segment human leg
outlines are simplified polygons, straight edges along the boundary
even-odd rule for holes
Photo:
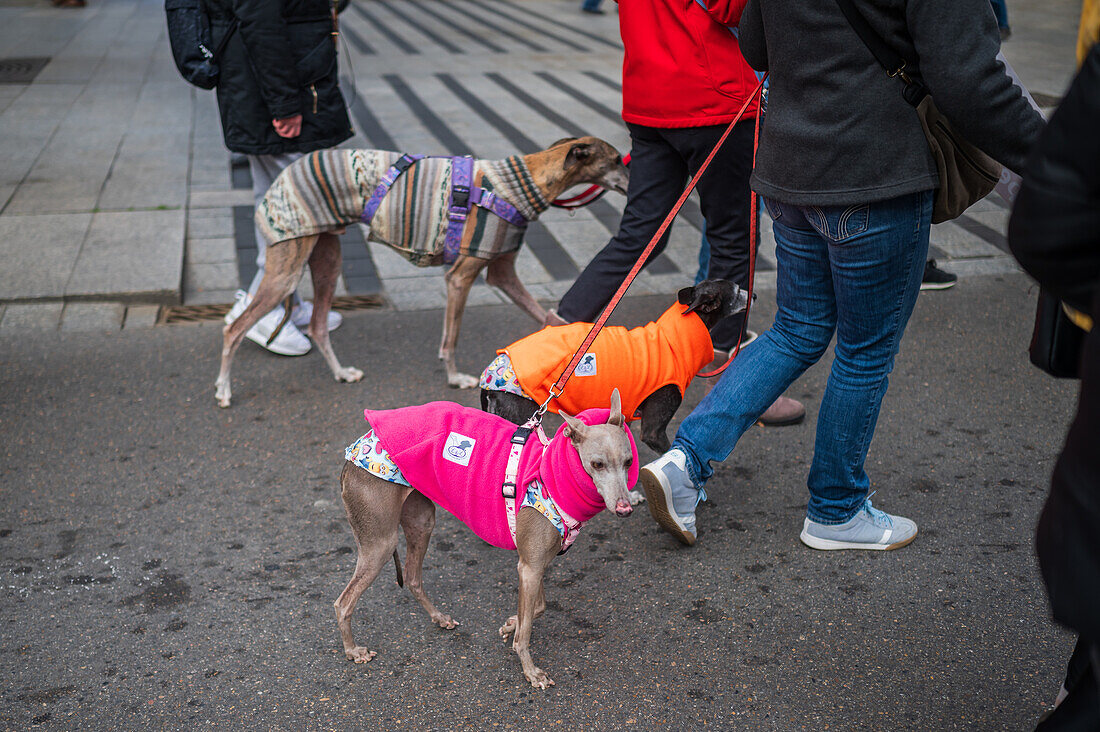
[[[672,448],[681,448],[689,458],[687,467],[695,488],[701,488],[713,473],[710,463],[725,461],[741,436],[792,382],[821,357],[832,337],[836,318],[835,303],[826,242],[805,220],[797,207],[769,202],[775,221],[777,268],[777,313],[773,326],[744,349],[723,374],[718,383],[680,426]]]
[[[626,202],[618,232],[611,240],[587,265],[574,284],[562,298],[556,313],[568,322],[593,322],[611,298],[681,193],[687,176],[687,165],[664,137],[664,131],[629,123],[632,141],[631,173]],[[667,232],[651,254],[647,263],[662,252],[667,241]]]
[[[863,466],[900,342],[917,297],[927,253],[932,197],[928,191],[874,203],[847,207],[807,207],[806,220],[829,241],[828,253],[837,304],[837,341],[834,360],[818,416],[814,456],[808,480],[810,496],[807,517],[823,525],[838,525],[849,521],[863,506],[871,483]]]
[[[271,155],[247,155],[252,179],[252,189],[254,201],[254,207],[258,207],[277,176],[288,166],[301,157],[302,153],[286,153]],[[247,291],[250,296],[254,296],[263,278],[266,258],[267,242],[258,226],[254,226],[254,235],[257,251],[256,263],[257,271]],[[296,290],[294,294],[295,304],[300,303]]]
[[[281,303],[246,333],[248,338],[270,351],[282,355],[303,355],[311,349],[310,342],[301,331],[308,325],[312,315],[312,303],[301,300],[296,287],[292,294],[293,306],[290,320],[279,331],[273,342],[267,343],[283,319],[283,307]],[[247,155],[252,179],[254,203],[257,208],[273,182],[282,170],[301,157],[300,152],[274,155]],[[232,323],[250,303],[264,277],[267,251],[267,242],[258,226],[254,226],[254,238],[257,250],[257,271],[247,291],[238,291],[235,305],[225,317],[226,324]],[[342,315],[330,310],[327,317],[328,331],[335,330],[342,322]]]
[[[749,179],[751,171],[755,120],[744,120],[736,125],[699,180],[697,187],[701,209],[706,223],[705,236],[708,247],[707,277],[728,280],[747,289],[750,264],[750,198]],[[719,125],[672,131],[674,143],[687,162],[690,175],[697,171],[723,134],[726,127]],[[711,330],[715,348],[729,351],[735,346],[744,325],[744,314],[737,314],[724,320]]]
[[[670,451],[640,471],[653,519],[682,542],[689,545],[695,543],[695,506],[706,497],[702,488],[713,472],[711,463],[726,460],[741,436],[799,375],[822,356],[832,337],[836,318],[826,242],[806,223],[798,208],[772,203],[777,249],[777,316],[771,328],[742,350],[702,401],[682,423]]]

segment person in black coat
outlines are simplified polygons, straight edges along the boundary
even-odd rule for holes
[[[219,62],[217,97],[225,143],[229,151],[245,154],[249,159],[255,202],[259,203],[275,178],[285,167],[305,153],[334,146],[352,137],[353,131],[338,83],[335,3],[325,0],[204,0],[215,43],[232,31]],[[271,345],[265,343],[282,318],[282,308],[277,308],[249,331],[248,338],[281,355],[301,355],[310,349],[309,341],[298,328],[307,326],[311,313],[311,303],[303,303],[297,297],[290,321]],[[263,278],[266,242],[257,229],[256,238],[258,271],[247,292],[237,292],[237,301],[226,318],[227,324],[239,316]],[[334,312],[329,315],[329,329],[339,326],[340,316]]]
[[[1009,245],[1022,266],[1052,293],[1072,309],[1076,321],[1091,330],[1085,339],[1078,407],[1063,450],[1056,463],[1050,492],[1039,520],[1036,541],[1040,565],[1055,620],[1080,634],[1057,709],[1039,725],[1040,730],[1100,730],[1100,450],[1100,329],[1091,325],[1100,315],[1100,137],[1095,133],[1100,120],[1100,44],[1092,48],[1073,84],[1042,135],[1028,163],[1009,226]]]

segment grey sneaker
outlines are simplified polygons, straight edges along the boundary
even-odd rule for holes
[[[651,515],[658,524],[686,545],[691,546],[696,542],[696,529],[695,508],[700,500],[705,500],[705,494],[694,487],[686,469],[686,455],[679,449],[674,448],[641,469],[640,478]]]
[[[800,538],[803,543],[812,548],[823,550],[857,549],[874,550],[892,550],[906,546],[914,540],[918,532],[917,525],[908,518],[888,514],[873,507],[869,496],[860,511],[846,523],[835,525],[821,524],[806,518]]]

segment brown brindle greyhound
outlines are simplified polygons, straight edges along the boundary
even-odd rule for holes
[[[274,243],[267,250],[264,277],[250,304],[234,322],[224,328],[220,370],[216,383],[216,398],[220,407],[229,407],[231,400],[230,369],[234,355],[245,334],[255,323],[292,293],[302,277],[305,265],[309,263],[314,290],[314,306],[308,334],[318,346],[337,381],[357,382],[364,374],[358,368],[341,366],[330,344],[327,321],[341,264],[341,254],[338,236],[346,228],[342,224],[327,231]],[[547,312],[521,283],[515,271],[516,250],[489,259],[460,254],[446,274],[447,300],[439,357],[444,363],[448,385],[459,388],[471,388],[478,384],[476,377],[457,371],[454,353],[468,292],[481,270],[487,267],[486,282],[499,289],[540,324],[547,320]],[[618,151],[608,143],[594,136],[561,140],[545,150],[522,157],[544,201],[552,201],[568,188],[580,184],[594,184],[625,194],[628,182],[628,172]],[[362,196],[359,191],[336,191],[337,196]],[[429,240],[437,234],[429,231],[424,236]]]

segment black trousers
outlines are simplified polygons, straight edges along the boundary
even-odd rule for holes
[[[685,128],[654,128],[628,123],[632,144],[627,200],[617,234],[589,263],[559,304],[557,313],[568,322],[592,322],[599,316],[682,192],[689,178],[695,174],[723,133],[726,125]],[[749,192],[755,119],[738,123],[700,180],[697,188],[710,248],[709,278],[727,279],[744,288],[748,285],[750,204]],[[741,314],[726,319],[712,330],[715,349],[732,350],[745,324]],[[665,249],[668,236],[667,232],[650,255],[647,264]],[[684,287],[692,284],[694,274],[685,275]]]
[[[1096,449],[1100,441],[1100,325],[1096,325],[1085,340],[1078,407],[1062,452],[1055,466],[1050,492],[1040,517],[1036,539],[1037,553],[1055,621],[1079,633],[1079,639],[1068,669],[1066,683],[1069,696],[1037,729],[1044,730],[1100,730],[1100,556],[1100,452]],[[1094,299],[1093,315],[1100,313],[1099,295]]]

